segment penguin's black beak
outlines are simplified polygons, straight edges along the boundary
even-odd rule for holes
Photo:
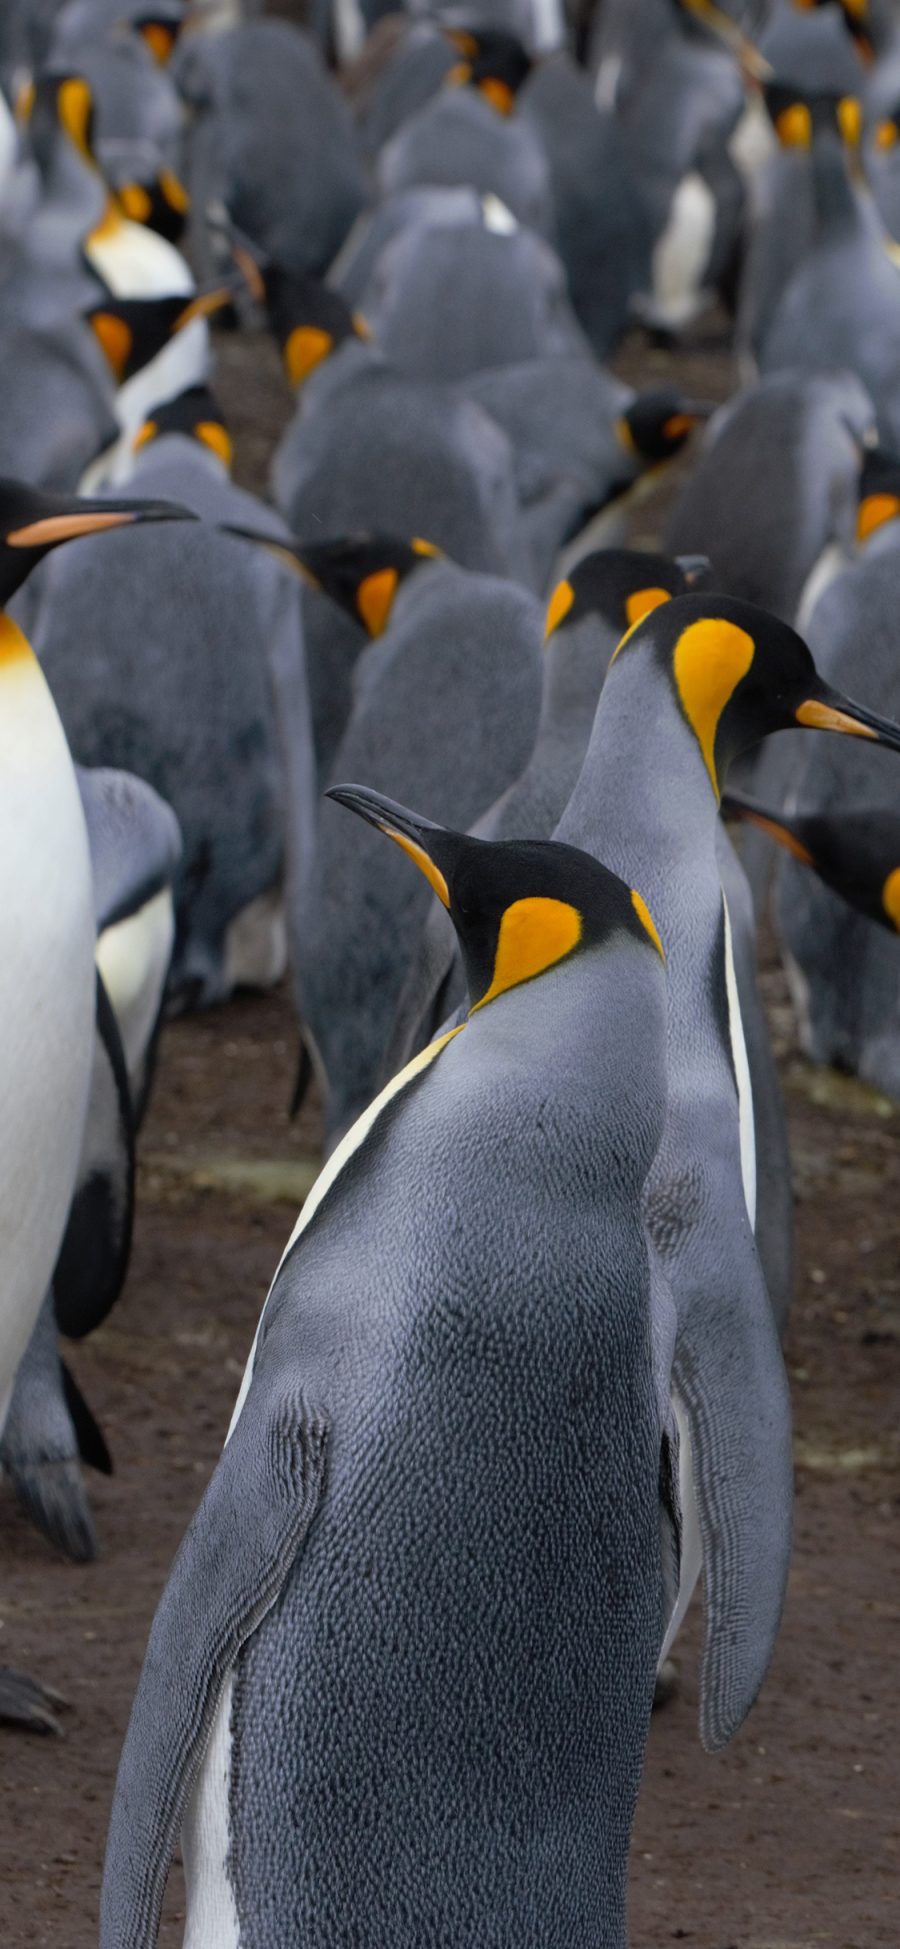
[[[450,894],[446,879],[433,856],[435,838],[445,839],[445,829],[369,788],[350,784],[327,789],[325,796],[350,809],[395,841],[420,869],[444,906],[449,909]]]
[[[287,542],[282,538],[268,535],[259,531],[228,523],[218,523],[217,527],[219,532],[248,542],[264,549],[284,566],[310,586],[317,589],[321,587],[319,580],[304,563],[302,547]]]
[[[739,793],[727,792],[722,795],[720,810],[723,817],[728,820],[738,820],[756,827],[781,846],[795,858],[807,866],[814,866],[813,856],[795,833],[773,814],[754,801]]]
[[[801,702],[794,710],[795,721],[803,727],[821,729],[870,739],[900,752],[900,726],[889,719],[883,718],[850,700],[822,682],[817,688],[817,694]]]
[[[704,555],[678,555],[674,559],[690,591],[702,591],[712,589],[714,584],[713,569],[709,558]]]

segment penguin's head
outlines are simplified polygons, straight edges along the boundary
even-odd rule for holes
[[[98,171],[93,145],[95,126],[95,108],[91,86],[83,75],[74,72],[60,74],[48,73],[39,77],[32,91],[19,102],[19,117],[27,122],[29,146],[42,176],[48,175],[61,132],[82,161],[93,171]]]
[[[422,872],[455,925],[465,966],[472,1014],[514,987],[535,979],[575,955],[603,945],[615,935],[630,937],[664,962],[664,949],[643,897],[589,855],[559,842],[488,842],[441,827],[369,789],[354,784],[330,788],[327,796],[348,807],[395,841]]]
[[[833,815],[774,812],[741,794],[725,793],[722,800],[722,816],[748,823],[763,831],[795,859],[812,870],[857,911],[895,933],[900,933],[900,816],[895,807],[882,805],[858,806],[849,811]]]
[[[4,608],[39,560],[52,548],[80,537],[149,521],[158,522],[180,520],[191,521],[196,518],[189,510],[174,503],[135,499],[85,499],[77,496],[45,493],[15,479],[0,476],[0,608]]]
[[[110,365],[117,385],[121,385],[148,364],[176,334],[196,319],[208,317],[232,305],[232,292],[224,286],[187,298],[183,295],[143,299],[120,299],[109,295],[84,314]]]
[[[853,38],[860,57],[868,63],[875,57],[869,31],[870,21],[870,0],[838,0],[845,27]],[[832,4],[832,0],[793,0],[793,8],[800,13],[806,13]]]
[[[212,452],[229,473],[231,468],[233,455],[232,443],[224,422],[222,410],[207,386],[197,385],[187,389],[173,399],[154,408],[151,417],[144,421],[133,441],[134,451],[140,450],[156,439],[167,434],[177,433],[192,439]]]
[[[635,550],[597,550],[583,557],[553,591],[548,604],[544,629],[547,641],[562,628],[574,625],[590,615],[597,615],[621,635],[659,605],[690,590],[710,587],[712,571],[707,557],[672,557]]]
[[[720,797],[721,783],[732,760],[773,732],[802,726],[865,738],[900,751],[900,727],[844,697],[820,677],[806,643],[790,626],[754,605],[724,595],[686,594],[656,608],[625,635],[614,653],[610,670],[635,655],[654,657],[672,688],[680,712],[696,739],[715,794]]]
[[[888,522],[900,517],[900,458],[878,447],[866,449],[859,480],[856,531],[857,539],[861,544]]]
[[[447,85],[466,85],[474,87],[499,114],[508,115],[514,111],[516,96],[530,73],[534,64],[531,56],[516,35],[499,29],[475,27],[445,29],[446,36],[462,57],[446,76]]]
[[[355,338],[367,342],[373,335],[364,317],[352,311],[341,294],[310,273],[302,273],[252,259],[243,245],[232,245],[234,258],[246,281],[252,297],[265,304],[272,329],[278,341],[287,378],[292,387],[299,390],[313,371],[344,343]]]
[[[176,245],[184,232],[190,207],[190,200],[187,192],[174,172],[164,169],[149,181],[127,181],[115,187],[114,193],[123,212],[131,221],[144,225]]]
[[[862,105],[857,93],[824,90],[817,92],[801,90],[777,81],[766,86],[764,93],[767,109],[781,148],[810,149],[816,134],[828,135],[836,132],[848,150],[855,153],[860,143],[863,124]]]
[[[672,457],[681,449],[696,426],[710,417],[716,409],[713,405],[687,398],[672,386],[647,390],[637,395],[615,424],[618,438],[628,453],[647,466],[657,465]]]
[[[288,542],[224,523],[220,531],[261,545],[300,576],[308,585],[328,596],[375,640],[387,629],[398,588],[414,571],[444,556],[435,544],[418,537],[405,541],[389,536],[364,533],[316,543]]]
[[[185,9],[180,5],[159,5],[147,8],[132,19],[132,26],[156,62],[162,66],[168,64],[185,21]]]

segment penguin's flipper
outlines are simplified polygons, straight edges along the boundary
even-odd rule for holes
[[[8,1475],[17,1501],[28,1518],[56,1549],[75,1562],[92,1561],[96,1554],[95,1532],[80,1473],[78,1437],[70,1410],[64,1372],[58,1352],[51,1294],[47,1295],[18,1370],[0,1445],[0,1461]]]
[[[79,1455],[84,1464],[109,1477],[114,1473],[112,1458],[101,1428],[65,1361],[61,1357],[60,1362],[64,1398],[73,1426],[77,1442]]]
[[[0,1666],[0,1722],[43,1734],[61,1734],[62,1728],[53,1708],[64,1703],[60,1695],[41,1685],[26,1674],[5,1666]]]
[[[101,1907],[100,1949],[149,1949],[156,1943],[161,1903],[181,1820],[203,1757],[223,1685],[242,1648],[274,1604],[304,1542],[323,1494],[328,1430],[323,1413],[307,1405],[295,1383],[276,1396],[252,1384],[238,1420],[178,1554],[154,1621],[122,1754],[112,1812]]]
[[[135,1129],[125,1061],[115,1014],[98,970],[96,978],[96,1004],[93,1064],[77,1182],[53,1278],[53,1293],[57,1325],[69,1338],[80,1339],[102,1322],[121,1292],[129,1260],[133,1222],[135,1179]]]
[[[678,1405],[687,1423],[703,1565],[705,1636],[700,1695],[700,1733],[707,1751],[725,1745],[747,1716],[765,1678],[780,1624],[790,1563],[793,1488],[790,1400],[776,1327],[750,1230],[738,1236],[711,1218],[704,1227],[692,1228],[689,1254],[681,1265],[690,1282],[690,1297],[673,1285],[680,1316],[673,1375]]]
[[[75,768],[88,833],[94,891],[97,934],[140,910],[157,893],[172,883],[182,852],[181,830],[174,811],[150,785],[128,772],[107,767]]]
[[[298,1056],[297,1072],[289,1109],[289,1116],[292,1121],[296,1118],[303,1104],[313,1076],[313,1064],[307,1045],[301,1034]]]

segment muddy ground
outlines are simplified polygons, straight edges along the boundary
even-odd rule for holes
[[[729,1750],[713,1759],[701,1751],[696,1732],[699,1619],[693,1616],[679,1646],[682,1692],[654,1721],[634,1841],[631,1898],[632,1949],[683,1942],[695,1949],[896,1949],[900,1845],[900,1710],[897,1693],[900,1604],[900,1269],[897,1252],[900,1193],[900,1110],[801,1061],[782,981],[769,955],[765,982],[790,1113],[797,1195],[797,1289],[787,1350],[796,1414],[797,1506],[795,1559],[781,1641],[762,1699]],[[26,1667],[68,1696],[63,1741],[1,1731],[0,1940],[3,1949],[92,1949],[106,1824],[117,1758],[152,1612],[172,1556],[222,1443],[263,1296],[317,1162],[318,1120],[314,1104],[293,1127],[286,1116],[296,1050],[290,1003],[284,990],[169,1025],[143,1143],[134,1255],[125,1295],[107,1325],[72,1353],[72,1365],[111,1440],[117,1473],[90,1483],[102,1555],[81,1569],[57,1561],[0,1491],[0,1660]],[[222,338],[220,387],[236,430],[241,478],[257,486],[289,402],[270,346]],[[675,372],[689,390],[723,397],[730,383],[723,338],[715,325],[675,358],[640,339],[624,349],[619,368],[644,384]],[[177,1869],[171,1878],[161,1944],[181,1942],[182,1895]],[[652,540],[671,481],[641,510],[639,537]]]

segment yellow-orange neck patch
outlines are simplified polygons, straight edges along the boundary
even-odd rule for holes
[[[233,447],[231,439],[224,426],[218,422],[204,420],[196,423],[193,429],[194,437],[215,454],[229,472],[231,468],[233,456]]]
[[[482,97],[489,102],[496,112],[504,116],[512,115],[515,105],[514,92],[508,83],[497,77],[488,76],[477,82],[478,90]]]
[[[631,893],[632,905],[637,916],[662,960],[665,961],[666,957],[662,942],[650,911],[642,897],[636,890],[632,888]]]
[[[132,333],[127,323],[112,313],[102,311],[92,315],[90,323],[116,377],[121,383],[132,347]]]
[[[18,663],[35,660],[33,650],[27,638],[12,618],[0,611],[0,671],[11,668]]]
[[[141,37],[159,65],[165,65],[170,58],[176,39],[176,29],[164,23],[151,21],[143,24],[139,30]]]
[[[92,107],[92,99],[90,87],[82,77],[70,76],[60,84],[57,97],[59,122],[79,152],[92,168],[96,167],[88,140]]]
[[[843,139],[848,146],[854,147],[859,144],[862,132],[862,113],[860,101],[853,96],[846,96],[839,101],[837,111],[837,120]]]
[[[575,592],[570,580],[564,579],[558,583],[551,596],[545,617],[545,640],[549,639],[552,634],[556,631],[570,611],[575,601]]]
[[[857,513],[857,540],[861,542],[867,539],[884,524],[900,515],[900,497],[886,493],[874,493],[867,496],[860,502]]]
[[[386,628],[399,581],[397,569],[388,567],[370,574],[360,582],[356,597],[357,610],[370,635],[374,638],[379,637]]]
[[[626,598],[625,607],[627,621],[630,629],[655,609],[670,599],[670,592],[662,588],[650,586],[633,592]]]
[[[283,359],[288,379],[295,388],[302,385],[314,369],[330,355],[334,346],[333,335],[323,328],[312,326],[297,326],[290,332],[283,349]]]
[[[527,897],[513,903],[502,916],[497,943],[492,980],[486,992],[473,1006],[471,1013],[484,1006],[505,991],[537,976],[559,962],[577,946],[583,931],[582,915],[571,904],[546,897]]]
[[[152,212],[152,201],[147,191],[140,183],[126,184],[118,191],[119,203],[130,221],[145,225]]]
[[[893,119],[887,118],[878,123],[874,132],[874,146],[882,151],[891,149],[896,145],[900,131],[897,124]]]
[[[812,139],[812,123],[809,108],[803,103],[794,103],[780,112],[775,120],[775,130],[779,141],[783,147],[795,147],[810,148]]]
[[[900,866],[890,873],[884,883],[882,891],[882,904],[895,929],[900,933]]]
[[[754,640],[747,632],[722,618],[704,618],[688,626],[678,639],[673,656],[673,675],[682,707],[699,743],[714,792],[720,796],[715,761],[715,741],[721,717],[737,686],[750,669],[755,652]]]

